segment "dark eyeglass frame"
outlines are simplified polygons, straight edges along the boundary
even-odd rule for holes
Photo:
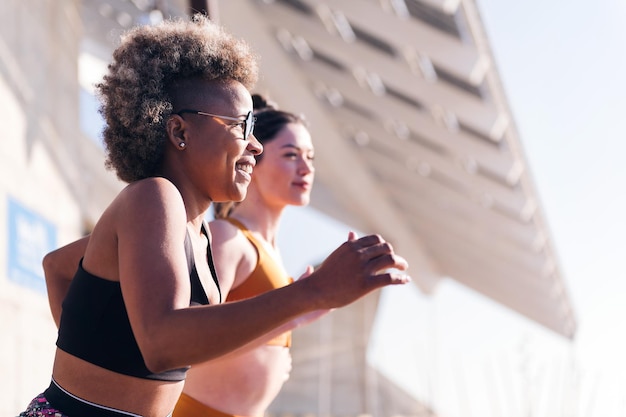
[[[243,120],[239,118],[208,113],[201,111],[189,109],[183,109],[173,114],[181,115],[186,113],[191,114],[196,114],[221,119],[240,122],[234,125],[242,125],[243,135],[243,139],[247,140],[249,136],[253,132],[256,119],[252,111],[249,111],[246,116]]]

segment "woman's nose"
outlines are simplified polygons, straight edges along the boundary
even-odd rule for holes
[[[254,155],[260,155],[263,151],[263,147],[261,143],[256,138],[253,133],[251,133],[248,138],[248,144],[247,149]]]
[[[302,158],[299,164],[298,169],[301,174],[306,174],[311,173],[315,171],[315,169],[313,165],[313,161],[305,158]]]

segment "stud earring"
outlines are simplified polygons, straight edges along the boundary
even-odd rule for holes
[[[185,149],[186,145],[186,143],[184,142],[179,142],[178,146],[181,150],[184,149]]]

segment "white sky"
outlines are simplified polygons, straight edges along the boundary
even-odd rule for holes
[[[623,159],[626,152],[622,122],[626,108],[626,2],[619,0],[574,1],[556,0],[547,1],[533,0],[518,1],[478,0],[500,72],[528,158],[579,318],[579,335],[576,345],[583,360],[608,368],[618,362],[626,372],[626,327],[619,323],[626,313],[626,169]]]
[[[626,2],[622,0],[477,0],[493,52],[552,235],[578,319],[578,334],[573,344],[453,282],[445,282],[431,299],[423,297],[414,287],[390,288],[383,292],[383,310],[376,325],[379,337],[372,347],[371,358],[384,372],[399,380],[409,392],[435,407],[441,417],[561,417],[626,416],[626,174],[624,126],[626,107]],[[320,259],[344,239],[346,229],[326,219],[312,227],[306,238],[327,242],[317,253],[284,254],[290,270],[314,259]],[[301,230],[302,224],[289,226],[298,220],[289,211],[282,230]]]

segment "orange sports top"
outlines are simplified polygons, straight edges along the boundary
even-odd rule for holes
[[[258,256],[256,267],[245,281],[237,287],[231,289],[225,301],[235,301],[249,298],[276,288],[285,286],[293,282],[293,279],[289,276],[280,263],[275,260],[265,249],[263,245],[242,223],[235,219],[231,218],[224,219],[239,228],[244,235],[256,249]],[[267,342],[268,345],[291,346],[291,332],[286,332]]]

